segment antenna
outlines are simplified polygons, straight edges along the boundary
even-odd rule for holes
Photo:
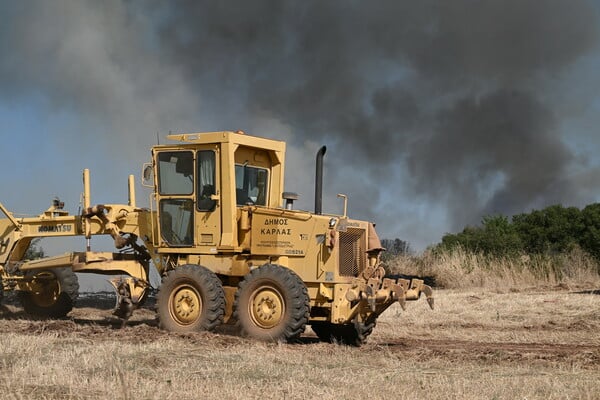
[[[158,130],[156,133],[157,143],[157,145],[160,145],[159,134]]]

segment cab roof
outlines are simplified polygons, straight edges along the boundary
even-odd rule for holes
[[[186,143],[195,144],[233,143],[234,144],[274,151],[283,152],[285,151],[285,142],[271,139],[247,135],[242,131],[217,131],[215,132],[183,133],[167,135],[167,139]]]

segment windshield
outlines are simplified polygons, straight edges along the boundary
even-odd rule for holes
[[[172,152],[165,152],[159,153],[158,158],[159,190],[159,194],[176,195],[189,195],[193,193],[193,169],[194,161],[192,151],[174,151]]]
[[[236,164],[235,168],[236,182],[236,201],[237,205],[244,205],[248,204],[255,205],[266,205],[268,182],[268,171],[267,169],[246,165]]]

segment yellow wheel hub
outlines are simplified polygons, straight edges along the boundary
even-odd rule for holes
[[[173,318],[176,322],[182,325],[188,325],[193,323],[200,317],[202,308],[202,302],[201,297],[195,288],[187,285],[182,285],[175,289],[171,297],[170,311]]]
[[[261,287],[252,294],[250,306],[250,314],[255,324],[266,329],[276,326],[282,319],[285,313],[285,303],[280,293],[275,288],[269,287]]]
[[[50,272],[41,272],[34,277],[34,290],[31,297],[35,304],[41,307],[50,307],[56,302],[60,294],[60,285],[54,274]]]

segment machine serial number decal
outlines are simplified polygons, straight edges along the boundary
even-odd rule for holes
[[[42,225],[38,227],[38,232],[69,232],[73,229],[71,225]]]
[[[292,250],[285,250],[285,254],[290,255],[304,255],[304,251],[302,250],[290,249]]]

